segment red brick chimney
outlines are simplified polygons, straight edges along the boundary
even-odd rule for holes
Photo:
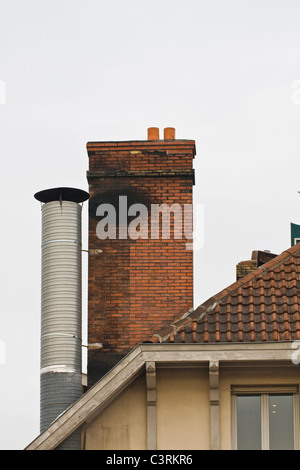
[[[89,184],[89,251],[88,338],[89,347],[88,358],[88,387],[94,383],[136,345],[147,340],[154,333],[170,323],[174,318],[193,307],[193,252],[186,248],[187,241],[191,242],[191,236],[185,234],[184,229],[191,229],[192,207],[192,191],[194,180],[193,159],[195,155],[195,141],[175,139],[175,128],[164,129],[164,140],[159,140],[159,128],[148,128],[148,141],[98,142],[88,142],[89,169],[87,176]],[[163,220],[162,214],[159,233],[155,224],[158,206],[165,204],[166,214],[173,204],[174,213],[170,210],[170,239],[168,235],[167,217]],[[190,217],[190,227],[184,222],[184,210]],[[103,253],[97,254],[92,251],[100,249]]]

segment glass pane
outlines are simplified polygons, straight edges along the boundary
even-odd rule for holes
[[[294,446],[293,412],[293,395],[270,395],[269,400],[269,414],[270,450],[292,450]]]
[[[261,413],[260,396],[255,396],[237,396],[237,446],[238,450],[261,450]]]

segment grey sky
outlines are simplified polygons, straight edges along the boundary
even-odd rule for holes
[[[40,205],[32,196],[36,191],[61,185],[88,189],[86,178],[88,160],[85,146],[88,141],[146,139],[148,127],[175,127],[177,138],[195,139],[197,148],[195,202],[204,205],[204,246],[195,255],[195,306],[235,281],[235,264],[250,257],[253,250],[269,250],[279,254],[290,245],[290,222],[300,223],[300,157],[300,106],[295,82],[300,79],[300,3],[296,0],[191,0],[129,1],[75,0],[0,0],[0,81],[5,84],[5,100],[0,96],[0,150],[2,166],[0,187],[2,204],[0,340],[7,350],[5,364],[0,364],[0,449],[22,449],[39,434],[40,263]],[[84,242],[87,247],[86,226],[86,204],[84,210]],[[86,265],[84,284],[86,297]]]

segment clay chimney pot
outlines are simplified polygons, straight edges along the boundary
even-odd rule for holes
[[[174,140],[175,138],[175,128],[169,127],[168,127],[164,129],[164,139],[167,140]]]
[[[155,127],[150,127],[152,128],[148,128],[148,140],[159,140],[159,128]]]

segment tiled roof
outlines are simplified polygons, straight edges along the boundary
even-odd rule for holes
[[[200,343],[233,342],[256,342],[289,341],[300,340],[300,305],[299,301],[300,287],[300,245],[295,245],[256,269],[211,298],[194,310],[187,312],[167,327],[160,331],[151,338],[151,342]]]

